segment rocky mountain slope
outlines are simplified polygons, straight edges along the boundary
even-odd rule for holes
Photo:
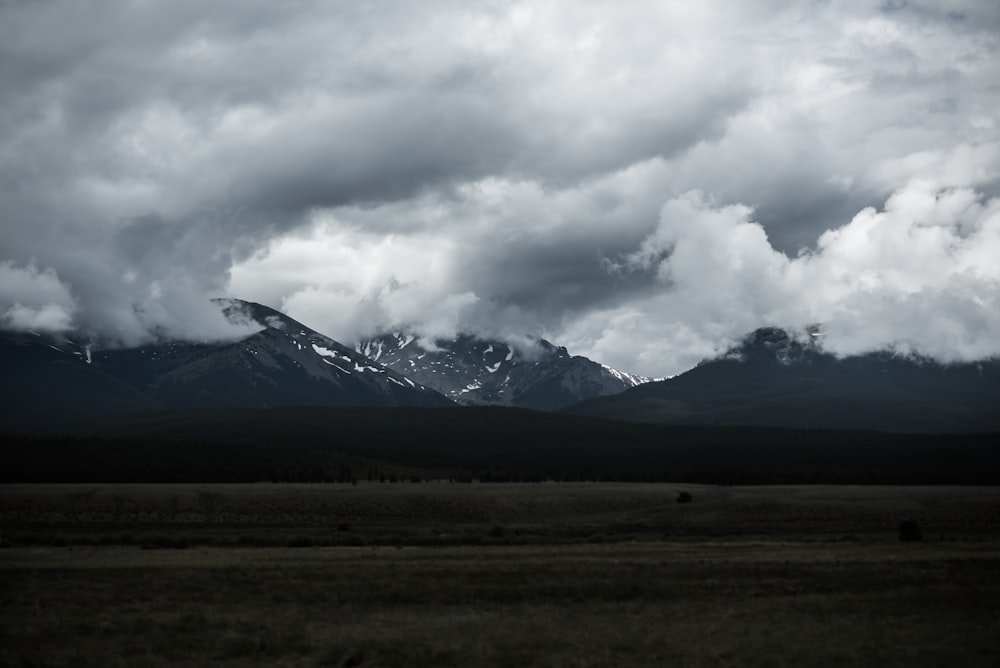
[[[51,336],[28,332],[17,333],[0,331],[0,422],[0,426],[9,429],[32,423],[49,423],[80,418],[90,415],[103,415],[120,412],[156,410],[166,408],[163,404],[136,387],[93,363],[90,347],[77,339]]]
[[[506,343],[462,335],[452,340],[435,341],[434,346],[424,345],[412,334],[392,333],[362,342],[356,347],[356,351],[425,385],[433,388],[462,405],[503,405],[551,411],[571,405],[588,398],[612,395],[645,382],[645,378],[625,373],[597,363],[581,356],[571,356],[565,348],[556,346],[542,339],[517,349]]]

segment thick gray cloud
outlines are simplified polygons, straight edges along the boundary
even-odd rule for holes
[[[956,360],[997,353],[996,278],[982,258],[997,257],[993,197],[1000,195],[1000,8],[979,1],[799,3],[454,2],[261,2],[6,3],[0,10],[0,310],[4,326],[41,329],[76,327],[130,344],[152,336],[215,337],[237,335],[204,300],[226,293],[269,303],[334,336],[349,340],[386,328],[410,325],[429,335],[465,330],[513,336],[539,332],[622,368],[652,375],[675,372],[760,324],[827,323],[829,347],[845,353],[887,344]]]

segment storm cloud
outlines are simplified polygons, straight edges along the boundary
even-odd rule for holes
[[[213,338],[239,335],[207,301],[226,294],[267,303],[346,343],[382,330],[408,326],[429,337],[465,331],[510,337],[540,334],[596,359],[647,375],[675,374],[757,326],[823,324],[825,345],[843,355],[885,346],[954,361],[1000,354],[998,203],[1000,192],[1000,9],[979,1],[802,3],[454,2],[432,2],[7,3],[0,10],[0,320],[4,327],[50,330],[78,329],[102,340],[133,344],[156,337]]]

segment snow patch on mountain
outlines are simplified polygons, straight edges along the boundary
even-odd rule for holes
[[[321,346],[312,343],[313,350],[319,355],[323,357],[341,358],[346,361],[352,361],[351,357],[345,354],[338,355],[337,351]],[[300,345],[298,349],[302,349]]]
[[[623,382],[629,387],[633,387],[650,381],[647,378],[621,371],[601,363],[601,367],[615,378]]]
[[[349,375],[352,373],[348,370],[335,363],[329,360],[324,359],[323,362],[329,365],[334,367],[343,373]]]

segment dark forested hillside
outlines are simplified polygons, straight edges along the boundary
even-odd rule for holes
[[[1000,454],[990,435],[913,435],[850,431],[634,424],[495,407],[435,409],[349,409],[307,408],[228,411],[149,413],[122,420],[75,424],[67,437],[57,431],[6,436],[3,441],[3,481],[173,481],[338,480],[385,476],[495,480],[666,480],[732,483],[771,482],[924,482],[1000,483]]]
[[[885,353],[875,353],[841,359],[823,352],[814,342],[802,341],[779,329],[759,329],[726,354],[671,379],[645,384],[615,396],[592,399],[566,410],[575,414],[641,422],[776,426],[802,428],[865,429],[912,432],[957,432],[1000,431],[1000,360],[944,365],[930,360]]]

